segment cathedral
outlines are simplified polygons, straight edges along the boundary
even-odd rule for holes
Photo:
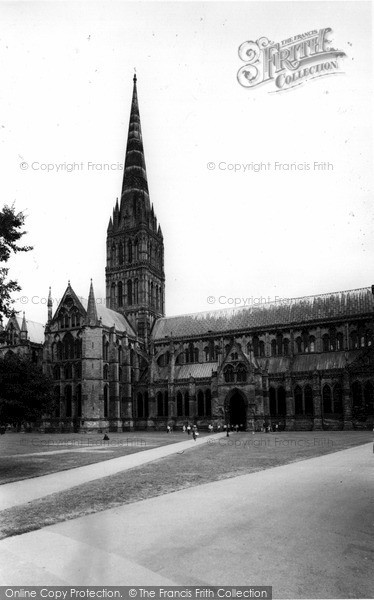
[[[168,424],[177,429],[189,423],[204,429],[210,426],[238,425],[241,429],[258,431],[267,423],[279,430],[319,430],[373,428],[374,388],[373,326],[374,286],[365,288],[294,299],[285,304],[274,302],[261,305],[167,317],[165,311],[164,239],[149,196],[135,75],[120,203],[116,202],[107,230],[106,307],[96,302],[93,284],[89,286],[87,301],[78,297],[69,283],[54,314],[50,296],[43,345],[43,369],[54,381],[54,404],[44,424],[46,431],[124,431],[134,429],[166,429]]]

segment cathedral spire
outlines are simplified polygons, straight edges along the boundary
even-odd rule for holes
[[[98,317],[95,297],[93,287],[92,279],[91,279],[89,295],[87,307],[86,323],[87,325],[96,326],[98,323]]]
[[[52,309],[53,305],[51,291],[51,287],[49,287],[49,291],[47,304],[48,312],[48,321],[49,323],[52,319]]]
[[[21,339],[26,340],[27,340],[27,333],[28,335],[26,320],[25,316],[25,312],[23,312],[23,316],[22,323],[21,327],[20,334]]]
[[[133,92],[128,133],[128,136],[122,188],[122,197],[128,192],[138,191],[147,199],[146,203],[149,208],[148,187],[142,136],[137,91],[137,77],[134,73],[133,84]]]

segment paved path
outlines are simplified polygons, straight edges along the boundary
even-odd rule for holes
[[[0,541],[0,563],[6,564],[6,572],[0,579],[1,585],[165,585],[173,583],[180,585],[273,585],[274,598],[369,598],[373,597],[374,519],[374,457],[371,443],[354,448],[226,480],[207,484],[98,513]]]
[[[186,437],[185,441],[175,443],[137,452],[132,454],[76,468],[6,484],[0,485],[0,510],[25,503],[88,482],[139,466],[170,455],[192,449],[204,443],[208,440],[223,437],[222,433],[199,437],[194,441],[192,435]]]

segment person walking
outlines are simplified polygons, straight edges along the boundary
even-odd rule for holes
[[[187,434],[190,435],[191,433],[191,427],[188,423],[187,428]]]
[[[192,434],[194,442],[195,440],[196,442],[196,433],[195,429],[193,429],[193,433]]]

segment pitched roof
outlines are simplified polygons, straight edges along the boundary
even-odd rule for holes
[[[218,362],[208,362],[206,363],[200,363],[180,365],[175,365],[174,376],[175,380],[185,379],[189,379],[191,376],[195,379],[204,378],[210,378],[212,375],[212,371],[216,371],[218,367]],[[168,379],[169,373],[169,367],[160,367],[159,370],[158,375],[155,379]]]
[[[107,327],[111,327],[115,326],[115,329],[120,332],[125,332],[132,337],[136,337],[134,330],[125,316],[104,306],[100,303],[96,303],[96,307],[98,316],[102,320],[102,324]],[[88,304],[88,300],[80,297],[80,301],[85,311],[87,311]]]
[[[31,342],[39,344],[44,344],[44,326],[43,324],[26,319],[26,323],[28,338]],[[22,317],[16,316],[17,323],[21,331],[22,325]]]
[[[210,311],[184,315],[160,318],[156,321],[152,331],[152,336],[155,341],[168,337],[178,338],[205,335],[209,333],[222,333],[231,331],[274,326],[283,326],[306,323],[315,321],[330,320],[368,313],[372,313],[374,308],[374,297],[370,287],[358,289],[299,298],[267,303],[260,305]]]

